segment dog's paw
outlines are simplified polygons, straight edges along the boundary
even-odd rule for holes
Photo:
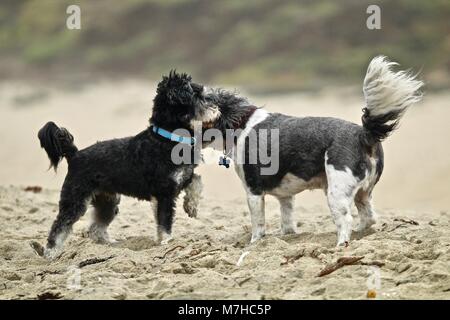
[[[88,238],[89,238],[96,243],[103,244],[113,244],[117,242],[116,240],[110,237],[107,231],[106,227],[97,225],[96,224],[92,224],[88,229],[83,232],[82,231],[82,236]]]
[[[164,230],[163,229],[162,227],[158,227],[157,232],[157,243],[163,245],[167,244],[173,240],[173,239],[172,235]]]
[[[363,232],[368,230],[377,222],[376,219],[372,218],[367,218],[369,219],[362,219],[359,224],[357,228],[356,229],[357,232]]]
[[[282,230],[281,231],[283,235],[286,235],[297,234],[297,230],[296,230],[295,226],[282,226]]]
[[[250,241],[251,245],[252,244],[264,238],[266,236],[264,235],[257,237],[253,237],[253,235]]]
[[[173,237],[170,237],[172,236],[166,238],[160,242],[162,246],[163,245],[166,245],[173,241],[174,240]]]
[[[345,248],[349,247],[350,243],[349,241],[338,241],[336,245],[336,248]]]
[[[266,229],[264,225],[258,225],[255,230],[252,230],[252,238],[250,241],[250,243],[252,243],[261,239],[266,236]]]
[[[251,240],[250,243],[253,243],[263,238],[264,236],[265,238],[265,230],[263,228],[259,228],[256,232],[252,234]]]
[[[55,260],[61,256],[62,252],[63,251],[59,249],[55,247],[56,248],[45,248],[43,253],[43,257],[48,260],[51,261]]]
[[[197,217],[197,213],[198,211],[196,205],[189,201],[184,201],[183,206],[184,211],[188,214],[188,216],[192,218],[196,218]]]

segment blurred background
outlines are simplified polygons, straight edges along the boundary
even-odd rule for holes
[[[319,88],[325,84],[359,83],[370,58],[379,53],[394,57],[403,64],[418,70],[423,69],[429,87],[441,88],[448,84],[450,65],[450,2],[446,0],[399,0],[395,1],[353,0],[336,1],[332,0],[225,0],[97,0],[93,1],[55,0],[2,0],[0,7],[0,77],[32,77],[74,81],[74,77],[140,77],[157,80],[163,72],[175,67],[189,72],[204,81],[244,86],[264,93]],[[69,4],[78,4],[81,9],[82,30],[65,29],[66,9]],[[367,7],[375,3],[381,7],[381,30],[366,29]]]
[[[78,147],[84,147],[99,140],[136,134],[147,126],[156,82],[172,68],[192,74],[196,82],[238,89],[256,104],[269,110],[296,115],[334,116],[360,123],[361,109],[364,104],[361,92],[362,82],[368,62],[376,55],[385,54],[405,67],[414,69],[426,83],[424,102],[416,106],[405,118],[399,131],[386,141],[386,169],[377,191],[381,206],[441,210],[449,208],[450,153],[447,139],[450,132],[448,124],[450,93],[450,0],[399,0],[395,1],[333,0],[93,0],[0,0],[0,107],[2,147],[0,153],[0,184],[28,185],[37,184],[58,189],[66,172],[63,165],[58,175],[46,171],[48,164],[45,154],[39,147],[36,133],[46,121],[52,120],[69,129],[74,134]],[[200,168],[206,182],[205,197],[242,197],[242,191],[235,173],[212,164]],[[81,30],[70,30],[66,27],[67,7],[74,4],[81,7]],[[367,7],[374,4],[381,8],[381,30],[370,30],[366,27]],[[215,187],[217,181],[225,181],[233,192],[223,193],[223,186]],[[305,202],[318,203],[315,194],[304,198]]]

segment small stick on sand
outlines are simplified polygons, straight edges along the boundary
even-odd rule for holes
[[[321,277],[329,274],[347,265],[353,265],[364,258],[364,256],[359,256],[361,257],[342,257],[337,260],[338,261],[334,263],[325,267],[317,276],[317,277]]]
[[[213,249],[206,252],[202,252],[199,248],[200,252],[194,254],[193,256],[191,253],[192,253],[192,250],[190,254],[189,254],[190,259],[194,261],[196,261],[210,255],[212,255],[216,252],[221,250],[223,249],[219,248],[217,249]]]
[[[365,262],[361,261],[357,264],[361,265],[372,266],[382,267],[386,265],[385,264],[384,262],[377,261]]]
[[[411,219],[396,218],[392,221],[396,222],[400,222],[400,223],[396,225],[389,230],[386,230],[388,226],[387,222],[383,224],[382,227],[382,231],[392,232],[399,228],[402,228],[407,227],[407,224],[415,225],[419,225],[419,223],[418,222]]]
[[[241,286],[245,283],[252,279],[252,277],[248,277],[236,283],[239,285],[240,286]]]
[[[295,261],[303,257],[304,256],[304,252],[303,251],[295,255],[289,256],[284,256],[285,260],[285,261],[280,263],[280,265],[286,265]]]
[[[174,247],[165,252],[163,256],[156,256],[152,259],[155,260],[156,258],[161,259],[165,259],[167,255],[171,252],[176,250],[177,249],[183,249],[186,247],[179,245],[178,245]]]
[[[394,231],[399,228],[405,228],[406,226],[406,224],[400,224],[395,226],[391,229],[387,231],[390,232]]]
[[[96,264],[99,263],[104,262],[111,259],[115,257],[116,256],[112,255],[111,256],[103,258],[92,258],[81,261],[78,265],[79,268],[82,268],[88,265]]]
[[[398,221],[403,222],[409,224],[415,225],[419,225],[419,223],[411,219],[395,218],[394,221]]]

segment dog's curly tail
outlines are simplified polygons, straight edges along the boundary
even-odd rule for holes
[[[367,134],[365,139],[368,144],[374,144],[383,140],[389,136],[397,127],[401,118],[407,109],[413,104],[421,100],[422,94],[420,90],[424,84],[422,81],[416,79],[416,76],[407,71],[393,71],[391,67],[399,64],[391,62],[384,56],[378,56],[373,58],[368,67],[363,86],[363,90],[365,98],[366,106],[363,110],[362,122]]]
[[[78,150],[74,143],[73,144],[74,139],[67,129],[63,128],[59,128],[55,123],[50,121],[41,128],[38,133],[38,138],[39,138],[41,147],[45,149],[51,164],[56,172],[57,167],[61,160],[65,157],[69,161]]]

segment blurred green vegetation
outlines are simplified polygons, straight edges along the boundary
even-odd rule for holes
[[[269,91],[311,89],[328,84],[361,83],[367,63],[374,55],[384,54],[406,66],[422,71],[432,85],[438,87],[448,80],[450,72],[450,0],[398,0],[394,1],[368,0],[177,0],[0,0],[0,78],[5,79],[12,76],[24,77],[31,72],[44,75],[63,74],[69,77],[85,72],[95,76],[124,76],[157,79],[172,68],[190,72],[201,82],[242,85],[254,90]],[[68,30],[66,26],[66,7],[71,4],[78,4],[81,8],[82,30]],[[382,30],[366,29],[367,6],[374,3],[381,7]]]

